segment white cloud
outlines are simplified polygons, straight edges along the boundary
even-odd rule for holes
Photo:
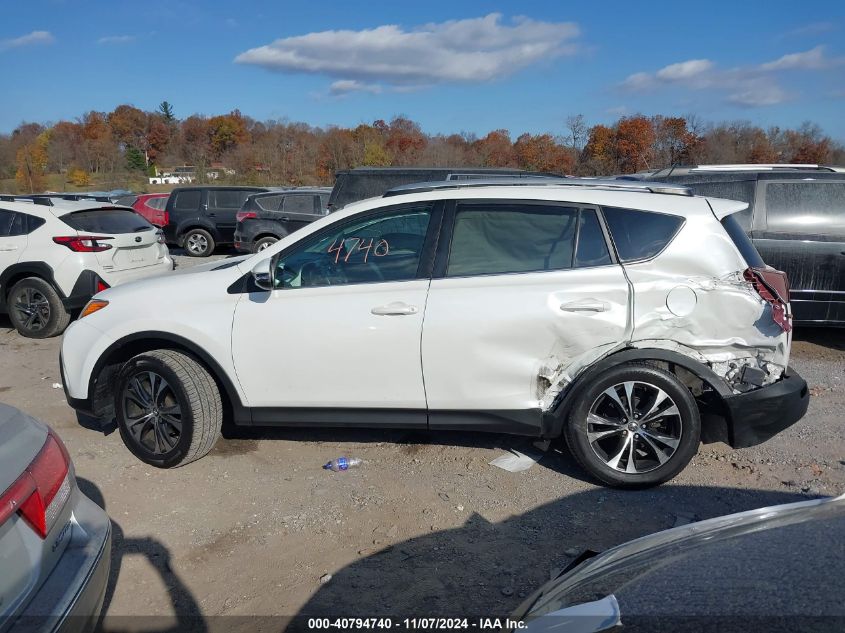
[[[49,44],[56,40],[51,33],[47,31],[32,31],[31,33],[15,38],[0,40],[0,51],[32,45]]]
[[[746,87],[728,96],[727,101],[734,104],[745,107],[757,107],[775,105],[784,102],[790,97],[781,87],[775,84],[750,82]]]
[[[836,30],[837,26],[834,22],[822,21],[803,25],[805,26],[798,27],[786,33],[786,36],[796,37],[813,36]]]
[[[768,71],[801,69],[808,70],[818,70],[841,64],[843,62],[843,58],[829,58],[825,56],[824,50],[824,46],[818,46],[807,51],[784,55],[778,59],[761,65],[760,69]]]
[[[661,80],[668,81],[680,81],[690,79],[708,71],[712,69],[714,65],[710,60],[704,59],[698,59],[672,64],[661,69],[656,72],[656,77]]]
[[[484,82],[507,76],[531,65],[577,52],[578,26],[571,22],[544,22],[522,17],[503,23],[501,14],[493,13],[484,17],[427,24],[408,30],[396,25],[386,25],[359,31],[325,31],[279,39],[270,44],[248,50],[235,57],[235,63],[254,65],[275,71],[320,74],[342,81],[355,81],[370,85],[381,83],[400,89],[425,86],[447,82]]]
[[[690,90],[709,90],[722,94],[729,103],[746,107],[757,107],[774,105],[790,99],[792,95],[777,82],[777,74],[789,70],[820,71],[845,64],[845,58],[827,56],[822,45],[806,51],[788,54],[777,59],[757,65],[744,66],[723,70],[707,59],[695,59],[667,65],[653,73],[643,72],[633,73],[618,85],[627,92],[644,92],[671,85],[681,86]]]
[[[377,84],[371,84],[355,80],[337,80],[330,85],[329,90],[330,95],[340,96],[355,92],[368,92],[374,94],[378,94],[382,92],[382,87]]]
[[[135,36],[129,35],[113,35],[101,37],[96,41],[100,44],[120,44],[129,43],[135,40]]]

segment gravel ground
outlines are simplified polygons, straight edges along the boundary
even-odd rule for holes
[[[57,365],[60,339],[33,341],[19,337],[5,317],[0,317],[0,392],[3,400],[53,425],[67,444],[84,491],[107,510],[114,522],[114,547],[111,583],[107,597],[106,630],[202,627],[255,628],[256,620],[216,619],[218,615],[264,616],[327,615],[355,617],[421,615],[506,615],[528,594],[585,547],[598,550],[674,525],[771,504],[841,493],[845,487],[845,444],[841,414],[845,400],[845,330],[797,330],[791,362],[810,384],[813,397],[806,418],[762,446],[734,452],[723,444],[704,445],[691,465],[671,483],[649,491],[621,492],[598,487],[584,477],[570,456],[553,449],[529,471],[512,474],[486,464],[506,449],[531,447],[527,440],[502,435],[342,430],[249,430],[220,441],[209,456],[183,468],[163,472],[140,463],[124,448],[118,435],[85,428],[65,402]],[[342,454],[363,458],[362,467],[343,473],[323,472],[321,464]],[[122,617],[142,614],[162,615],[161,621]],[[198,262],[178,257],[180,267]]]

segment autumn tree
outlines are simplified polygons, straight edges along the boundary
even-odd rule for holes
[[[561,144],[556,142],[554,138],[549,134],[532,135],[525,133],[518,138],[513,147],[518,166],[525,170],[555,173],[563,175],[571,173],[574,165],[572,157],[566,148]]]
[[[588,167],[594,175],[611,173],[616,170],[616,137],[613,129],[604,125],[596,125],[590,129],[589,135],[584,151],[584,156]]]
[[[509,131],[505,129],[499,129],[490,132],[484,137],[473,144],[477,152],[483,166],[503,168],[508,167],[515,167],[517,161]]]
[[[15,176],[17,185],[19,190],[28,193],[37,193],[46,190],[46,170],[49,159],[46,149],[49,141],[49,131],[44,131],[32,141],[21,146],[18,150],[16,156],[17,167]]]
[[[214,157],[218,158],[228,151],[237,146],[248,143],[250,137],[247,128],[247,122],[238,110],[234,110],[230,114],[212,117],[208,122],[210,147]]]
[[[639,115],[630,117],[623,117],[616,126],[615,142],[619,169],[624,173],[633,173],[650,167],[652,161],[651,150],[655,140],[655,133],[654,128],[650,120],[643,116]]]
[[[386,132],[386,141],[385,146],[392,156],[392,164],[403,166],[416,164],[417,160],[426,146],[427,141],[418,124],[403,116],[398,116],[392,119]]]

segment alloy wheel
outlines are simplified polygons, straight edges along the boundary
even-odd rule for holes
[[[182,434],[182,412],[174,390],[160,374],[152,371],[143,371],[134,375],[127,381],[122,398],[123,413],[127,430],[138,445],[151,452],[158,455],[170,452],[177,444]]]
[[[32,331],[39,331],[46,327],[50,318],[50,305],[46,296],[38,290],[31,288],[25,288],[14,298],[14,308],[24,329]]]
[[[200,234],[193,234],[186,240],[186,245],[189,251],[196,254],[204,253],[208,247],[208,241],[206,237]]]
[[[682,432],[682,418],[677,405],[667,393],[655,385],[640,381],[625,381],[605,389],[595,400],[589,410],[587,422],[587,438],[594,453],[611,469],[630,474],[638,474],[655,470],[667,462],[675,453],[680,443]]]

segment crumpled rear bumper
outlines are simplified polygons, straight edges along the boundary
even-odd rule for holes
[[[744,448],[762,443],[801,419],[806,412],[809,404],[809,390],[806,382],[793,368],[788,368],[782,379],[777,382],[746,393],[725,397],[723,401],[727,410],[728,442],[733,448]]]

